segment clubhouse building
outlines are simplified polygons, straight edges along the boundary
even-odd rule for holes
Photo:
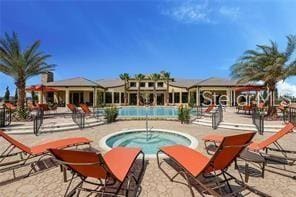
[[[43,103],[50,102],[58,103],[59,106],[64,106],[69,103],[77,105],[84,102],[90,106],[111,105],[125,105],[125,89],[127,93],[127,105],[144,105],[144,103],[160,105],[174,105],[187,104],[190,102],[199,106],[206,101],[205,94],[208,99],[210,96],[215,103],[221,95],[226,95],[228,99],[225,101],[225,105],[232,106],[236,105],[236,98],[241,92],[237,89],[242,88],[243,89],[250,85],[239,84],[234,80],[212,77],[205,79],[183,79],[173,78],[169,80],[169,83],[162,79],[153,82],[148,76],[139,82],[134,78],[130,78],[126,84],[124,80],[118,79],[108,79],[90,80],[82,77],[78,77],[56,81],[55,82],[53,73],[49,72],[41,76],[41,84],[56,90],[54,91],[38,93],[39,103],[41,99],[43,99]],[[140,92],[140,100],[137,99],[138,91]],[[168,99],[165,99],[168,90]],[[158,95],[154,98],[154,92]],[[167,89],[167,83],[169,87]],[[214,94],[216,97],[212,97]]]

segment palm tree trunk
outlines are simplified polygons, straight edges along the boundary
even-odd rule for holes
[[[278,118],[277,109],[274,105],[274,98],[275,100],[274,95],[275,86],[276,85],[272,86],[269,88],[270,94],[271,92],[269,99],[269,103],[267,113],[267,119],[270,120],[276,120]]]
[[[25,101],[26,95],[25,88],[26,84],[24,80],[21,80],[16,83],[16,84],[18,92],[17,108],[21,110],[23,110],[25,106]]]

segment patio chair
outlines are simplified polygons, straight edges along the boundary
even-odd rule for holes
[[[29,111],[33,111],[38,110],[38,106],[35,105],[31,102],[27,104]]]
[[[212,113],[210,112],[214,109],[215,105],[216,104],[212,104],[208,106],[208,108],[203,112],[206,113]]]
[[[83,191],[105,195],[120,196],[119,192],[122,190],[126,190],[124,196],[127,196],[130,189],[132,179],[138,187],[139,183],[139,179],[140,179],[144,169],[144,153],[138,148],[115,147],[103,155],[100,153],[80,151],[69,150],[51,149],[49,150],[54,156],[59,164],[72,171],[72,177],[67,188],[64,196],[73,196],[77,191],[78,197],[81,190]],[[140,153],[142,156],[142,165],[139,177],[137,178],[131,171]],[[80,182],[70,191],[69,190],[73,179],[76,178],[76,174],[80,178]],[[96,187],[90,188],[85,186],[84,182]],[[126,188],[122,188],[123,184],[127,181]]]
[[[8,109],[12,111],[14,111],[18,108],[16,106],[11,103],[7,102],[3,104],[5,105],[4,106]]]
[[[83,112],[87,115],[91,115],[93,113],[89,108],[87,104],[82,104],[81,102],[80,106]]]
[[[287,165],[294,165],[296,161],[296,157],[291,157],[287,155],[290,154],[296,154],[296,151],[289,150],[285,150],[279,143],[278,141],[283,137],[290,133],[295,129],[295,125],[292,123],[288,123],[285,127],[281,129],[277,132],[271,136],[264,140],[260,142],[253,142],[249,145],[244,153],[245,153],[241,158],[248,161],[252,162],[252,158],[248,157],[249,153],[247,152],[252,152],[257,153],[263,157],[264,159],[273,161],[274,162]],[[213,135],[208,135],[203,137],[202,139],[204,140],[205,146],[206,149],[208,154],[213,154],[213,152],[220,146],[218,145],[222,143],[224,137],[225,136],[217,134],[215,135],[211,134]],[[270,154],[269,151],[279,152],[282,156],[278,155]],[[262,178],[264,175],[264,170],[265,162],[262,168]],[[273,145],[272,144],[276,147],[274,148],[269,146]]]
[[[172,181],[174,180],[176,176],[180,174],[184,176],[192,193],[191,179],[193,181],[203,188],[203,192],[202,190],[201,193],[209,193],[215,196],[222,196],[223,192],[220,184],[226,182],[229,189],[232,194],[233,192],[230,186],[229,180],[236,179],[226,171],[227,169],[246,146],[248,146],[255,134],[254,132],[249,132],[251,133],[247,133],[224,137],[223,138],[214,155],[210,158],[197,151],[185,146],[181,145],[177,145],[161,147],[157,154],[157,161],[159,167],[168,178]],[[168,159],[164,159],[161,163],[158,154],[163,153],[168,156],[170,160],[174,162],[179,168],[177,174],[172,177],[170,177],[166,171],[161,167],[163,161],[169,163]],[[214,184],[210,185],[206,184],[198,179],[202,177],[207,178],[214,178],[215,180]],[[223,175],[224,180],[221,181],[219,178],[220,175]],[[230,176],[227,179],[226,175]]]
[[[73,104],[69,104],[71,103],[67,104],[68,109],[73,113],[75,113],[79,111],[75,105]]]
[[[45,143],[29,147],[8,135],[2,131],[0,131],[0,136],[10,144],[0,155],[0,173],[19,168],[24,166],[31,165],[32,169],[30,171],[27,176],[29,176],[33,169],[35,164],[39,161],[46,156],[50,156],[48,149],[53,148],[62,149],[70,147],[77,147],[81,145],[89,145],[90,147],[91,140],[87,139],[88,138],[80,137],[68,138],[52,141]],[[39,157],[38,161],[32,161],[32,159]],[[12,158],[15,157],[20,156],[19,158]],[[14,177],[15,179],[15,174]]]

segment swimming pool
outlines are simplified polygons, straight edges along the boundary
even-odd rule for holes
[[[197,148],[197,139],[187,134],[181,133],[182,132],[160,129],[153,129],[147,133],[145,129],[134,129],[130,130],[122,131],[115,133],[111,134],[102,138],[100,142],[100,146],[108,151],[114,147],[138,147],[142,149],[146,156],[152,158],[156,156],[156,154],[160,147],[165,146],[177,144],[181,144],[193,148]]]
[[[118,114],[119,118],[142,118],[146,117],[146,113],[147,114],[149,118],[154,118],[158,117],[163,118],[177,118],[178,114],[178,108],[176,107],[154,107],[156,106],[150,107],[123,107],[119,108]]]

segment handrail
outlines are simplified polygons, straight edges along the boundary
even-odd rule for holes
[[[0,127],[4,127],[10,125],[11,121],[11,113],[12,115],[11,109],[8,109],[5,107],[1,108],[0,109]]]
[[[74,111],[72,114],[72,119],[75,124],[77,124],[77,126],[81,129],[83,129],[85,126],[85,114],[78,111]]]
[[[288,113],[288,118],[289,122],[296,124],[296,106],[289,106]]]
[[[36,136],[38,136],[40,134],[40,130],[41,126],[43,123],[44,114],[43,110],[39,109],[35,111],[37,112],[35,113],[37,114],[33,115],[33,131]]]
[[[264,131],[264,113],[263,113],[259,110],[256,108],[254,108],[252,114],[252,119],[253,123],[256,127],[257,130],[260,135],[263,135]]]
[[[212,127],[213,129],[217,129],[220,124],[223,120],[223,110],[222,105],[219,105],[217,109],[212,113]]]

